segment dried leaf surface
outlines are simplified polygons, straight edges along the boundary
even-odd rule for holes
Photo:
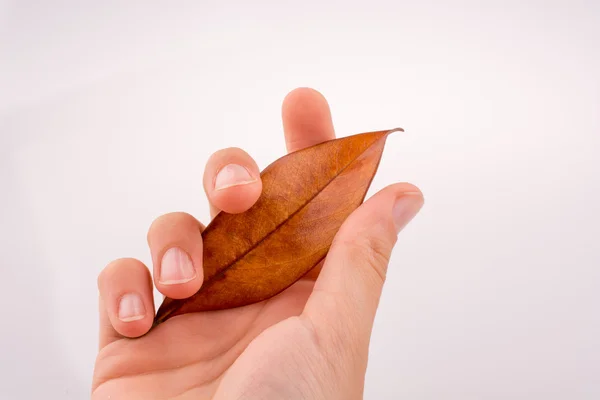
[[[202,233],[204,250],[203,260],[204,280],[202,288],[190,298],[181,300],[166,298],[156,314],[155,325],[179,314],[239,307],[265,300],[283,291],[307,273],[325,257],[336,233],[344,221],[363,201],[377,169],[388,134],[399,129],[370,132],[332,140],[289,154],[275,161],[262,172],[263,193],[252,209],[240,214],[219,213]]]

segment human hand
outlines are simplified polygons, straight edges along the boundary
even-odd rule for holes
[[[178,299],[189,297],[199,290],[203,282],[201,230],[205,227],[193,217],[184,213],[166,214],[154,221],[148,232],[148,240],[153,262],[153,278],[144,263],[134,259],[119,259],[109,264],[99,276],[100,310],[99,352],[96,360],[92,389],[92,399],[207,399],[222,400],[245,399],[306,399],[349,400],[362,398],[370,337],[390,255],[398,233],[419,211],[423,203],[422,193],[413,185],[402,183],[386,187],[355,210],[340,228],[324,262],[295,284],[275,297],[253,305],[227,310],[179,315],[150,330],[155,313],[152,291],[154,285],[165,296]],[[220,210],[232,213],[242,212],[251,207],[260,195],[262,187],[258,167],[249,155],[239,149],[225,149],[214,154],[207,163],[203,184],[210,203],[213,218]],[[287,149],[291,152],[334,138],[334,131],[328,103],[317,91],[297,88],[284,99],[282,113]]]

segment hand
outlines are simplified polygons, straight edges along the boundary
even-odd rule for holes
[[[92,388],[92,399],[209,399],[222,400],[245,399],[306,399],[349,400],[362,398],[370,337],[390,255],[398,233],[416,214],[423,204],[422,193],[410,184],[394,184],[382,190],[364,203],[342,225],[323,264],[281,294],[261,303],[229,310],[181,315],[171,319],[149,332],[155,313],[152,293],[153,285],[167,297],[185,298],[194,294],[203,284],[201,223],[188,214],[176,213],[160,216],[150,227],[148,237],[154,270],[153,279],[146,265],[134,259],[119,259],[108,265],[98,277],[100,300],[100,341]],[[258,167],[249,155],[238,148],[218,151],[208,161],[203,181],[213,216],[221,210],[232,213],[244,212],[258,199],[262,189]],[[335,137],[328,102],[317,91],[297,88],[284,99],[282,113],[287,149],[291,152]]]

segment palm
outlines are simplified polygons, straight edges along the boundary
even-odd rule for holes
[[[142,399],[201,398],[218,398],[219,385],[225,374],[241,355],[245,353],[246,360],[264,356],[265,351],[255,351],[270,345],[261,333],[271,326],[268,340],[271,344],[274,337],[285,335],[287,341],[296,329],[279,322],[300,314],[314,285],[313,279],[304,279],[272,299],[242,308],[205,313],[186,314],[169,320],[139,339],[119,339],[100,350],[96,363],[96,372],[94,378],[94,396],[99,399],[112,398]],[[254,348],[251,355],[246,349],[252,341]],[[254,373],[241,367],[242,373]],[[243,377],[235,376],[235,381],[240,382]]]

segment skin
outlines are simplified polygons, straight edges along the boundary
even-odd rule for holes
[[[92,399],[208,399],[223,400],[246,399],[308,399],[349,400],[362,398],[371,332],[391,252],[403,227],[414,217],[423,205],[423,195],[414,185],[399,183],[388,186],[361,205],[346,221],[339,231],[324,262],[310,274],[276,297],[257,304],[229,310],[181,315],[171,319],[149,332],[156,309],[152,295],[153,285],[166,297],[188,298],[202,286],[202,232],[204,226],[192,216],[184,213],[172,213],[161,216],[152,223],[147,238],[153,261],[153,273],[140,261],[128,258],[113,261],[98,276],[100,315],[99,351],[96,360],[92,389]],[[232,213],[245,212],[258,198],[262,189],[258,166],[242,149],[231,148],[216,152],[207,163],[203,182],[213,217],[221,210]],[[289,93],[283,102],[282,117],[287,150],[291,152],[335,137],[330,110],[326,99],[314,89],[300,88]],[[195,271],[193,276],[173,276],[165,283],[159,278],[163,255],[174,246],[189,255]],[[232,163],[243,166],[251,177],[219,191],[215,189],[216,176],[223,167]],[[118,319],[119,301],[132,292],[143,301],[143,312],[135,318]]]

